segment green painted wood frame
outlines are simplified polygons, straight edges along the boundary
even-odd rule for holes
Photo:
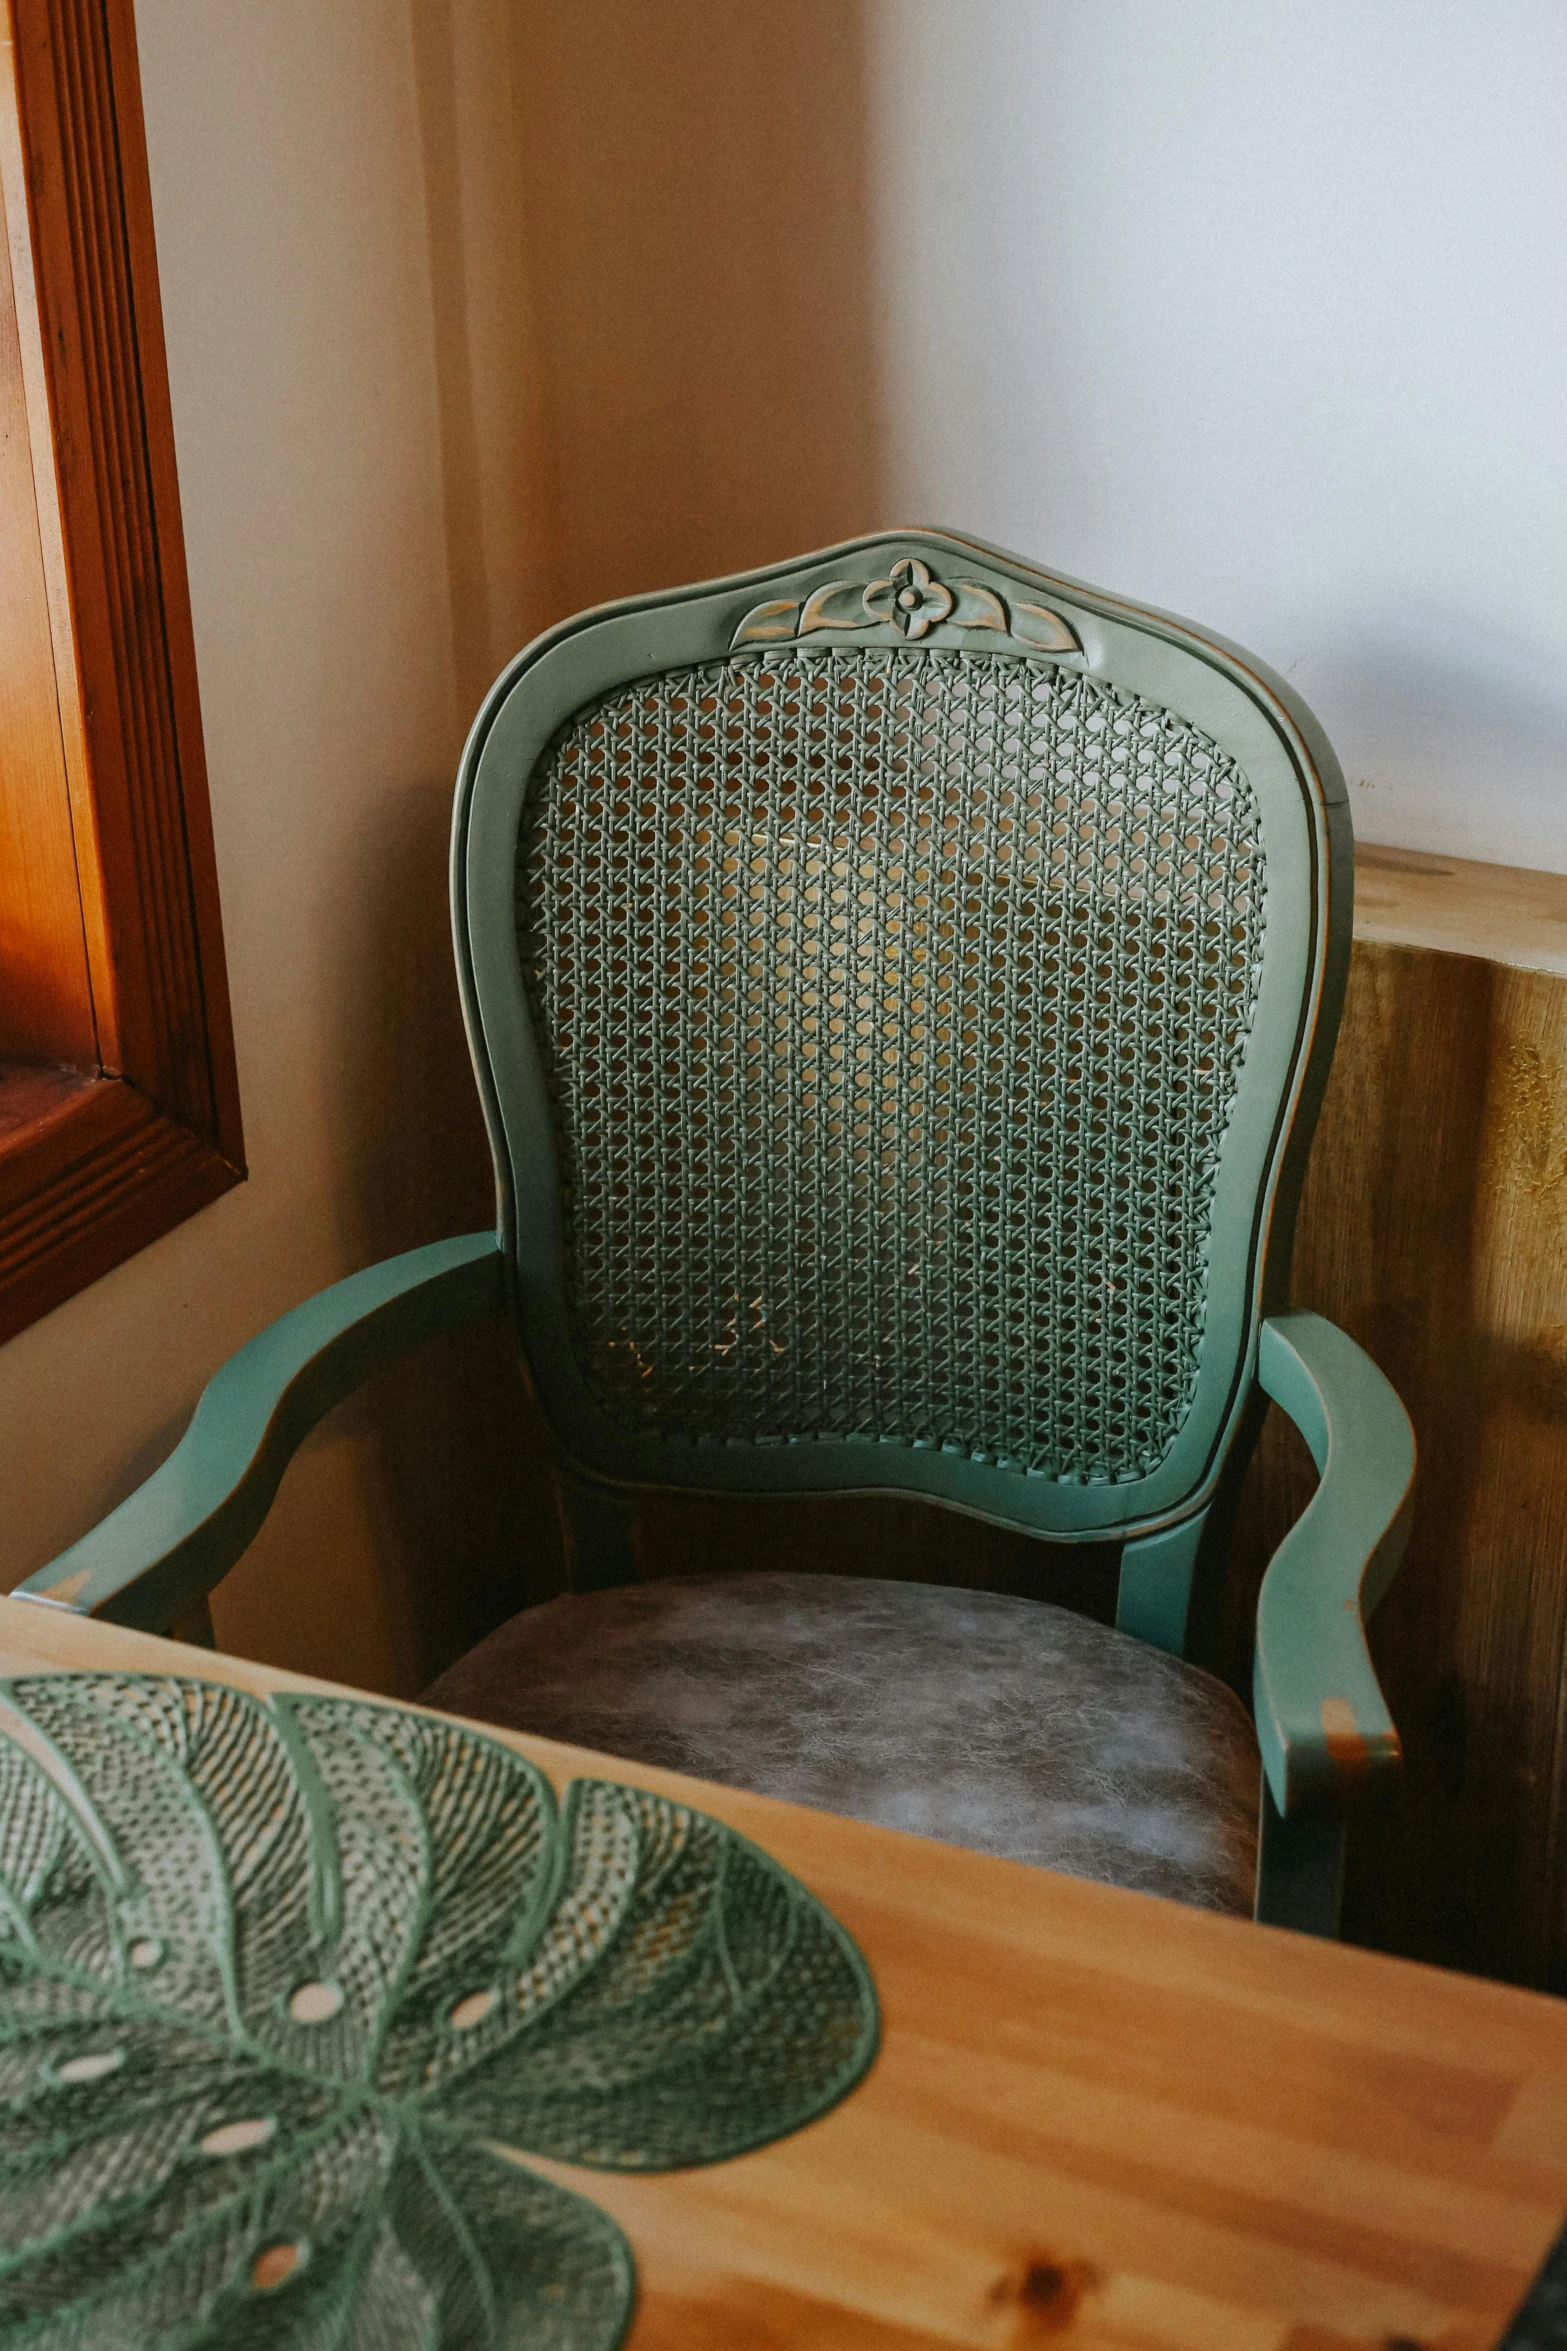
[[[1288,1259],[1303,1163],[1332,1052],[1347,966],[1354,868],[1346,792],[1336,759],[1304,706],[1248,656],[1190,627],[1064,582],[987,548],[928,530],[885,534],[742,578],[591,610],[541,637],[503,673],[481,711],[463,757],[453,841],[453,927],[469,1035],[496,1158],[502,1239],[515,1272],[515,1312],[542,1401],[567,1455],[595,1479],[704,1492],[912,1491],[1005,1524],[1070,1541],[1136,1540],[1168,1530],[1208,1508],[1251,1386],[1261,1317],[1287,1301]],[[1176,1440],[1151,1476],[1112,1484],[1071,1484],[974,1461],[965,1452],[864,1439],[812,1439],[779,1447],[693,1446],[621,1430],[589,1394],[569,1338],[559,1175],[543,1063],[525,995],[517,943],[515,880],[523,801],[537,763],[566,720],[619,685],[724,658],[758,604],[799,605],[839,580],[871,584],[902,556],[923,560],[938,578],[972,580],[1011,604],[1045,597],[1076,640],[1056,657],[1188,719],[1239,761],[1260,801],[1269,876],[1262,976],[1240,1083],[1223,1143],[1213,1210],[1206,1313],[1195,1392]],[[935,626],[918,650],[991,652],[982,632]],[[892,627],[854,639],[909,650]],[[1024,649],[1003,635],[990,658],[1017,659]]]
[[[1211,1503],[1258,1383],[1300,1424],[1322,1473],[1316,1497],[1270,1566],[1260,1601],[1255,1696],[1265,1779],[1259,1916],[1321,1932],[1336,1925],[1344,1813],[1398,1766],[1399,1748],[1366,1647],[1364,1624],[1401,1555],[1414,1465],[1413,1438],[1398,1399],[1368,1357],[1318,1316],[1285,1312],[1295,1207],[1337,1028],[1351,932],[1352,847],[1344,781],[1320,729],[1293,693],[1247,654],[1183,622],[1112,599],[972,542],[925,530],[886,533],[791,564],[590,611],[545,634],[515,659],[487,698],[462,757],[453,834],[452,919],[464,1010],[497,1168],[498,1232],[437,1244],[338,1284],[264,1332],[217,1374],[175,1455],[121,1508],[21,1589],[28,1597],[162,1629],[209,1591],[252,1538],[293,1449],[320,1414],[393,1355],[477,1314],[510,1308],[541,1397],[575,1473],[591,1547],[612,1560],[627,1503],[650,1485],[699,1492],[909,1492],[1055,1540],[1122,1542],[1121,1627],[1178,1654],[1184,1647],[1193,1564]],[[722,658],[760,603],[790,615],[835,581],[872,582],[907,555],[1031,610],[1042,596],[1062,625],[1059,657],[1175,711],[1236,757],[1261,802],[1268,875],[1262,978],[1214,1195],[1207,1309],[1192,1404],[1172,1447],[1150,1476],[1109,1485],[1066,1485],[939,1450],[845,1438],[769,1447],[679,1445],[624,1434],[596,1406],[568,1343],[561,1202],[545,1077],[521,979],[515,911],[517,840],[525,793],[539,758],[566,720],[617,685]]]

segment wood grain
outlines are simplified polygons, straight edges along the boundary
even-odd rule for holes
[[[1414,1524],[1407,1557],[1373,1630],[1373,1648],[1407,1752],[1403,1789],[1391,1814],[1359,1825],[1353,1842],[1345,1931],[1382,1948],[1567,1991],[1567,1721],[1567,977],[1428,947],[1357,942],[1339,1048],[1308,1173],[1296,1246],[1295,1296],[1348,1328],[1394,1381],[1414,1420],[1421,1455]],[[1220,1662],[1239,1686],[1249,1672],[1249,1611],[1265,1557],[1310,1493],[1315,1473],[1291,1430],[1272,1413],[1242,1505]]]
[[[71,1117],[81,1096],[97,1082],[71,1068],[0,1061],[0,1198],[4,1197],[6,1182],[3,1163],[17,1145],[28,1150],[59,1121]]]
[[[1567,876],[1359,843],[1356,852],[1355,933],[1362,941],[1428,947],[1444,953],[1477,956],[1506,966],[1567,975]]]
[[[226,1163],[177,1121],[160,1116],[133,1085],[102,1078],[71,1087],[31,1130],[0,1145],[0,1341],[221,1194],[235,1180]]]
[[[17,339],[8,415],[24,426],[52,671],[47,694],[64,786],[29,826],[28,864],[39,869],[51,840],[49,906],[69,905],[78,957],[85,956],[91,1034],[66,1049],[51,1038],[0,1032],[0,1048],[18,1057],[69,1059],[135,1091],[124,1117],[162,1122],[131,1192],[104,1181],[85,1128],[78,1160],[84,1184],[52,1250],[18,1259],[0,1237],[0,1337],[66,1295],[242,1176],[242,1145],[166,377],[131,0],[12,0],[0,82],[0,154]],[[57,839],[67,822],[75,901],[64,899]],[[44,686],[36,679],[28,703],[41,730]],[[41,1165],[40,1184],[58,1198],[58,1169]]]
[[[629,2351],[909,2351],[942,2343],[1012,2350],[1061,2338],[1097,2351],[1367,2351],[1396,2342],[1486,2351],[1520,2298],[1567,2205],[1567,2144],[1550,2101],[1567,2075],[1567,2008],[1537,1996],[1276,1932],[519,1737],[554,1780],[605,1771],[692,1801],[758,1841],[832,1907],[866,1952],[883,2002],[884,2045],[868,2080],[841,2108],[792,2138],[737,2161],[666,2177],[620,2177],[537,2163],[615,2213],[632,2237],[642,2285]],[[19,1602],[0,1602],[0,1672],[63,1666],[193,1672],[254,1689],[321,1686]]]
[[[34,490],[27,412],[8,249],[0,240],[0,649],[0,1008],[0,1045],[13,1056],[97,1066],[97,1039],[77,874],[70,799],[56,693],[50,615]]]

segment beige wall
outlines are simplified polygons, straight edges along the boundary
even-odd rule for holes
[[[0,1351],[0,1515],[9,1581],[83,1529],[168,1447],[206,1374],[264,1321],[369,1256],[487,1216],[483,1146],[463,1087],[446,1077],[463,1056],[444,941],[440,869],[449,785],[462,722],[454,673],[430,287],[412,52],[405,12],[356,0],[269,0],[265,8],[143,0],[138,25],[198,657],[251,1180]],[[373,1442],[351,1427],[327,1432],[298,1464],[274,1521],[217,1605],[221,1637],[302,1665],[346,1664],[377,1684],[406,1687],[417,1670],[408,1606],[368,1541],[389,1515]]]
[[[251,1180],[0,1351],[0,1566],[14,1582],[79,1534],[163,1457],[211,1370],[263,1323],[331,1279],[392,1250],[488,1221],[489,1173],[457,1016],[445,915],[445,842],[452,775],[465,723],[499,663],[539,626],[588,600],[774,557],[875,520],[865,254],[859,9],[810,0],[779,22],[712,0],[296,0],[139,0],[137,15],[185,524]],[[547,1476],[503,1346],[444,1347],[333,1418],[299,1458],[265,1532],[215,1601],[219,1639],[240,1652],[408,1693],[507,1602],[550,1585],[558,1557]]]
[[[442,443],[452,537],[458,666],[475,699],[501,662],[541,622],[611,597],[760,564],[885,522],[880,500],[864,11],[851,0],[795,0],[787,17],[709,0],[412,0],[433,255]]]
[[[843,0],[795,0],[786,11],[708,0],[531,1],[518,11],[527,24],[528,131],[519,148],[535,254],[536,307],[547,373],[557,577],[565,607],[785,557],[884,522],[875,462],[877,404],[864,10]]]

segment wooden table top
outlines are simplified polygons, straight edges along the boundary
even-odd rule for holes
[[[693,1804],[756,1840],[831,1907],[869,1959],[883,2007],[884,2045],[866,2082],[825,2118],[759,2152],[700,2171],[627,2177],[528,2160],[616,2215],[635,2249],[642,2288],[627,2351],[911,2351],[942,2344],[1006,2351],[1059,2339],[1095,2351],[1349,2351],[1484,2351],[1495,2343],[1567,2212],[1567,2003],[1239,1922],[533,1739],[514,1739],[558,1784],[579,1773],[631,1780]],[[327,1686],[19,1602],[0,1600],[0,1674],[66,1667],[194,1674],[256,1691]]]

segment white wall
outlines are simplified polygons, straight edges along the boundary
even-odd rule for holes
[[[1370,840],[1567,871],[1567,10],[1556,0],[970,0],[877,0],[870,10],[887,493],[899,516],[953,521],[1079,576],[1209,622],[1286,672],[1323,719],[1350,775],[1357,829]]]

